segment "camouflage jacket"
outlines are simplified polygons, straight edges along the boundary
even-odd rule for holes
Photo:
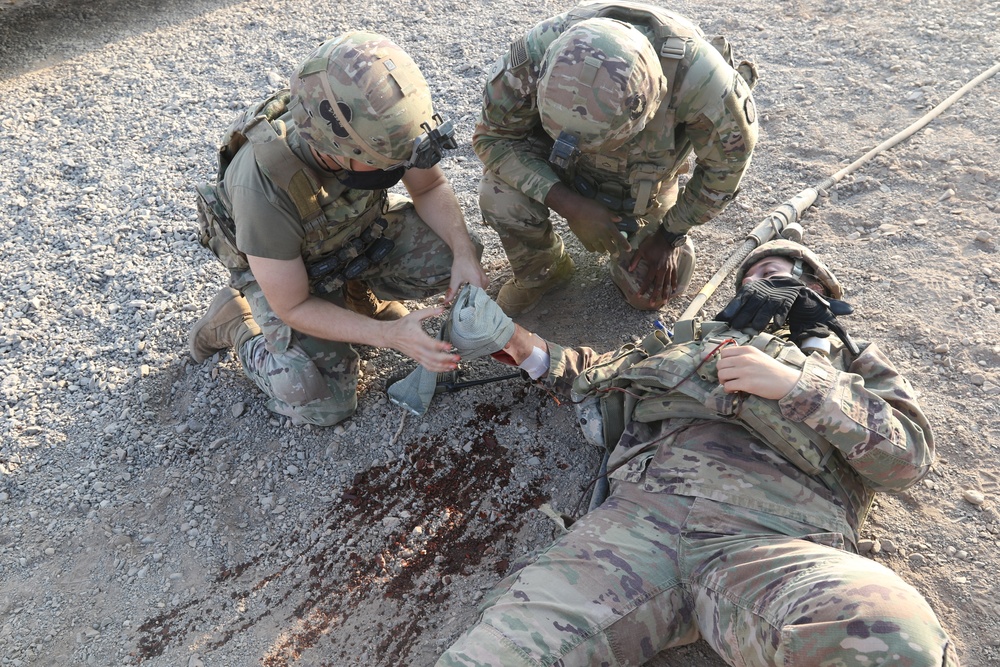
[[[860,355],[853,359],[843,350],[829,359],[821,355],[808,356],[796,387],[776,403],[784,419],[806,425],[829,442],[839,452],[828,463],[840,483],[831,484],[827,475],[808,475],[789,463],[739,422],[725,419],[666,419],[652,423],[629,422],[608,463],[612,478],[639,483],[648,491],[707,498],[771,515],[777,524],[792,522],[843,535],[850,544],[856,544],[858,531],[875,491],[902,491],[927,474],[935,456],[931,429],[916,401],[914,389],[875,344],[862,343]],[[549,343],[550,371],[546,381],[555,392],[569,396],[575,378],[583,371],[619,353],[598,354],[588,348],[565,348]]]
[[[618,150],[594,154],[582,153],[575,167],[596,182],[617,182],[625,190],[634,189],[636,173],[653,174],[659,183],[672,180],[682,169],[693,149],[697,161],[690,181],[677,202],[667,213],[663,223],[670,232],[682,233],[717,216],[736,195],[743,173],[749,164],[757,136],[756,113],[749,86],[743,78],[693,24],[660,8],[648,7],[674,22],[690,35],[683,58],[677,66],[675,80],[669,82],[668,98],[642,131]],[[598,14],[601,4],[581,6],[539,23],[497,60],[484,91],[481,115],[473,136],[473,146],[487,169],[541,203],[556,182],[569,180],[567,175],[557,173],[546,159],[529,149],[545,136],[536,104],[539,65],[548,46],[572,25]],[[657,47],[652,27],[642,24],[635,24]]]

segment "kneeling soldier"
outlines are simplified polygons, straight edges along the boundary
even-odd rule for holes
[[[351,343],[394,348],[435,373],[454,369],[459,361],[446,344],[426,335],[420,321],[440,312],[438,307],[410,313],[394,299],[421,299],[446,291],[449,300],[463,282],[485,287],[488,281],[480,265],[481,244],[471,238],[458,202],[438,163],[445,149],[455,149],[452,124],[433,112],[428,86],[412,58],[383,35],[352,31],[322,44],[294,71],[289,89],[278,93],[234,121],[220,147],[218,184],[198,187],[202,242],[213,250],[231,272],[230,286],[220,291],[190,334],[190,352],[197,362],[224,348],[234,347],[244,370],[268,396],[268,408],[297,422],[331,426],[355,412],[359,359]],[[400,180],[413,200],[386,192]]]

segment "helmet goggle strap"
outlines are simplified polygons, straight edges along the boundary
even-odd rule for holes
[[[804,262],[800,259],[793,259],[793,266],[791,270],[791,275],[794,277],[799,278],[803,275],[804,269]]]

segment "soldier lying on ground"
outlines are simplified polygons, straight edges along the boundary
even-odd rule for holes
[[[610,458],[611,495],[529,565],[502,581],[487,599],[479,621],[439,659],[438,666],[642,665],[664,649],[705,639],[729,665],[958,665],[954,649],[929,604],[894,572],[856,553],[859,531],[875,493],[904,490],[926,475],[934,459],[931,430],[908,383],[875,344],[853,343],[834,314],[848,312],[839,283],[813,253],[796,244],[779,240],[755,249],[737,272],[738,296],[713,322],[687,328],[678,323],[672,343],[661,331],[616,353],[600,355],[587,348],[565,349],[516,326],[495,344],[495,356],[520,365],[554,392],[574,396],[587,438],[614,446]],[[757,334],[772,319],[788,328]]]
[[[486,166],[480,186],[480,205],[485,220],[500,236],[514,275],[502,288],[496,301],[509,316],[530,311],[547,292],[569,279],[575,267],[549,219],[550,208],[562,216],[587,250],[612,254],[611,277],[633,307],[654,310],[687,287],[694,267],[694,248],[686,232],[718,215],[735,196],[757,139],[757,119],[751,89],[757,78],[752,65],[743,62],[736,71],[728,43],[720,37],[709,41],[690,20],[658,7],[626,2],[591,2],[537,24],[496,62],[485,89],[481,119],[474,133],[473,147]],[[696,157],[694,171],[683,193],[678,196],[678,175],[686,171],[692,151]]]
[[[292,74],[290,91],[283,91],[237,119],[222,142],[218,186],[199,187],[202,239],[231,271],[230,287],[222,289],[189,334],[191,354],[199,362],[221,349],[233,347],[245,371],[269,397],[268,408],[301,423],[333,425],[355,412],[359,359],[351,343],[394,348],[436,373],[455,369],[458,360],[447,344],[427,336],[420,321],[441,312],[437,307],[410,313],[394,299],[421,299],[446,291],[450,299],[463,282],[485,288],[488,282],[479,262],[482,246],[471,238],[459,204],[438,163],[444,150],[456,148],[451,125],[433,112],[428,86],[413,60],[389,39],[369,32],[349,32],[318,47]],[[386,192],[401,181],[413,200]]]

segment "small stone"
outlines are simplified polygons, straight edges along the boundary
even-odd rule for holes
[[[246,405],[243,401],[239,401],[231,406],[231,413],[234,418],[237,418],[243,415],[246,409]]]
[[[975,241],[982,243],[990,243],[992,240],[992,235],[985,231],[980,231],[975,237]]]
[[[964,489],[962,495],[963,499],[973,505],[980,506],[985,503],[985,494],[977,489]]]
[[[977,373],[970,376],[970,383],[975,386],[981,387],[985,384],[986,380],[985,376]]]
[[[533,456],[526,460],[526,464],[529,466],[536,466],[540,465],[541,461],[539,457]]]
[[[874,540],[868,539],[862,539],[858,541],[857,546],[859,554],[864,555],[868,554],[873,550],[874,544]]]
[[[918,553],[914,553],[909,556],[908,560],[911,566],[921,567],[927,563],[927,559],[923,555]]]
[[[950,353],[950,346],[945,343],[935,345],[934,350],[934,354],[942,354],[942,355]]]
[[[898,548],[892,540],[887,538],[880,540],[881,544],[881,548],[884,553],[889,554],[895,554],[898,550]]]

